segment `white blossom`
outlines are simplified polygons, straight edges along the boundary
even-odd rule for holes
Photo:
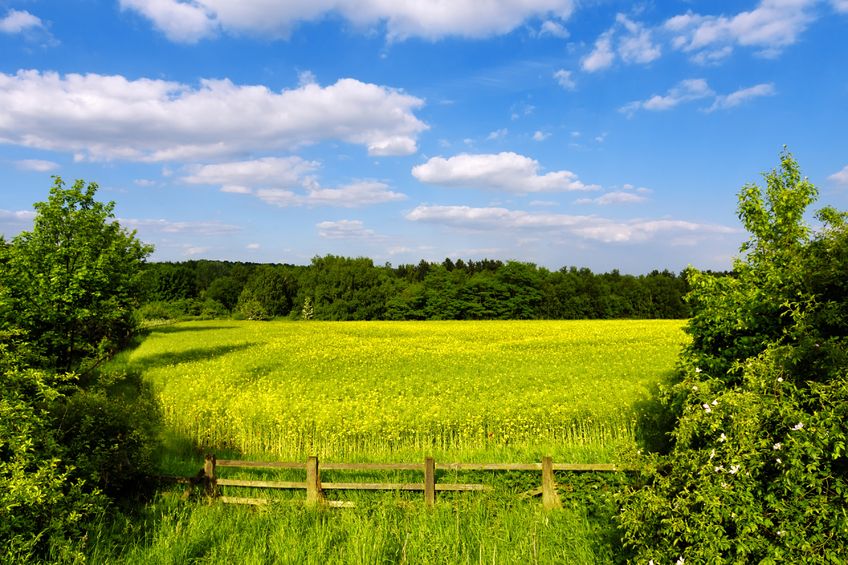
[[[781,383],[783,382],[783,378],[782,377],[778,377],[777,382]]]
[[[683,556],[679,557],[675,564],[676,565],[684,565],[685,561],[683,557],[681,557]]]
[[[716,406],[718,403],[717,399],[714,399],[711,404],[713,405],[711,406]]]
[[[710,413],[712,411],[710,405],[706,403],[705,402],[702,406],[704,409],[706,413]]]
[[[798,422],[794,427],[793,425],[792,430],[797,431],[803,429],[804,426],[802,422]]]
[[[780,450],[782,447],[782,443],[780,442],[778,442],[773,445],[773,450]]]
[[[730,471],[729,469],[730,474],[735,474],[737,473],[739,469],[739,465],[731,465]]]
[[[728,437],[724,434],[726,433],[721,433],[720,438],[719,436],[719,441],[722,442],[726,442],[727,438]]]

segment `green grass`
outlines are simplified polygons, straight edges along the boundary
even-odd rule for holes
[[[638,409],[659,381],[673,369],[678,351],[686,339],[680,321],[339,323],[253,322],[187,322],[153,329],[139,346],[114,360],[114,368],[138,372],[154,387],[163,411],[165,448],[159,461],[162,472],[187,475],[197,472],[204,452],[213,451],[221,457],[300,461],[315,453],[324,461],[419,462],[432,455],[440,462],[533,462],[548,454],[560,462],[617,462],[634,449]],[[614,491],[622,475],[581,476],[557,473],[563,509],[544,512],[538,499],[522,499],[520,494],[540,485],[540,473],[439,473],[438,481],[481,482],[494,487],[487,493],[439,493],[435,508],[425,507],[422,493],[329,491],[328,498],[355,501],[355,509],[308,508],[302,491],[265,492],[229,488],[226,495],[270,497],[276,503],[260,508],[227,506],[196,499],[181,501],[182,488],[166,489],[124,524],[106,524],[85,543],[92,563],[160,564],[207,563],[363,563],[547,563],[610,563],[622,560],[614,521]],[[421,482],[420,472],[322,472],[323,481]],[[219,469],[220,476],[303,481],[303,471],[274,472]]]

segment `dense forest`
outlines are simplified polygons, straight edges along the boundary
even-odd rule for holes
[[[586,268],[569,267],[554,271],[525,262],[491,260],[469,261],[445,259],[442,263],[420,262],[416,265],[380,266],[365,258],[350,258],[328,255],[314,258],[309,266],[212,261],[204,260],[175,263],[150,263],[145,266],[142,279],[145,301],[140,313],[147,319],[231,316],[250,319],[285,317],[325,320],[407,320],[562,319],[687,318],[690,312],[683,298],[689,290],[686,271],[678,275],[666,270],[638,276],[622,274],[616,270],[598,275]]]

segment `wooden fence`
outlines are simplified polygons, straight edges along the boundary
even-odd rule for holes
[[[543,506],[547,509],[559,507],[560,503],[554,471],[583,472],[603,472],[634,471],[634,468],[609,464],[580,464],[554,463],[550,457],[544,457],[540,463],[523,464],[507,463],[436,463],[433,458],[427,457],[422,464],[400,463],[326,463],[320,464],[317,457],[309,457],[306,462],[269,462],[216,459],[215,455],[207,455],[202,469],[192,478],[178,478],[179,482],[188,483],[186,497],[194,486],[201,486],[205,494],[224,503],[256,505],[269,504],[269,499],[221,496],[219,487],[237,487],[271,489],[299,489],[306,490],[306,504],[322,504],[334,507],[353,507],[353,502],[326,499],[324,492],[336,490],[359,490],[423,491],[425,505],[432,506],[435,502],[437,492],[455,491],[490,491],[492,486],[476,483],[437,482],[436,477],[439,470],[446,471],[541,472],[541,486],[523,494],[528,497],[541,495]],[[322,471],[415,471],[423,473],[423,481],[408,483],[341,482],[323,482],[320,476]],[[280,469],[305,470],[305,481],[271,481],[230,479],[219,476],[218,468]]]

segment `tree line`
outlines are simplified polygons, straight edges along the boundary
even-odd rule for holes
[[[220,317],[232,316],[249,319],[289,318],[328,320],[448,320],[531,319],[680,319],[688,317],[689,309],[684,299],[689,289],[687,274],[655,270],[645,275],[622,274],[617,270],[605,273],[594,273],[588,268],[565,267],[554,271],[526,262],[484,259],[467,261],[446,259],[441,263],[421,261],[417,264],[377,265],[370,259],[328,255],[314,258],[307,266],[199,260],[171,263],[148,263],[144,268],[142,282],[145,303],[141,310],[143,318]]]

